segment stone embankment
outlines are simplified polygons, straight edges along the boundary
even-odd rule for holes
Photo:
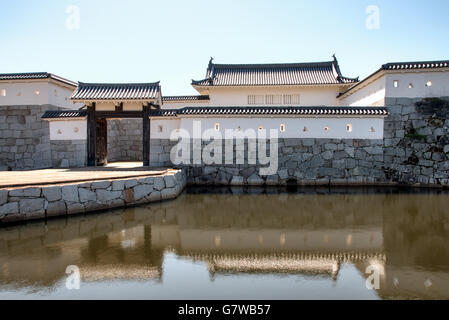
[[[85,213],[135,205],[175,198],[182,192],[186,184],[186,174],[181,170],[169,170],[166,174],[155,176],[145,176],[128,179],[114,179],[58,185],[38,186],[33,186],[22,188],[8,188],[0,189],[0,224],[14,222],[41,219],[51,217]]]

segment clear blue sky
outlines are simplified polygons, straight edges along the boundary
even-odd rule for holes
[[[277,0],[200,1],[192,0],[169,1],[61,0],[0,0],[0,73],[15,72],[48,71],[75,81],[92,82],[144,82],[161,81],[163,94],[196,94],[190,85],[190,80],[204,78],[209,57],[213,55],[216,63],[246,63],[328,61],[335,52],[344,75],[365,77],[379,68],[382,63],[397,61],[449,59],[449,24],[447,20],[449,0],[410,1],[356,0],[323,1]],[[370,30],[366,28],[367,5],[377,5],[380,10],[380,29]],[[66,27],[68,5],[76,5],[80,11],[80,30],[69,30]]]

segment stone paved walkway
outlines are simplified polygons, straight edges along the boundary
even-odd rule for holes
[[[67,169],[48,169],[24,171],[0,171],[0,188],[5,188],[55,184],[60,184],[89,181],[124,178],[140,177],[145,176],[160,175],[165,173],[171,169],[163,168],[152,168],[142,167],[142,162],[119,162],[112,163],[105,167],[65,168]]]

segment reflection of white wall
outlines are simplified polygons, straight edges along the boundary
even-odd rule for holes
[[[50,121],[49,125],[50,131],[50,140],[83,140],[87,139],[87,120],[60,120],[58,121]]]
[[[179,230],[178,226],[164,226],[152,225],[152,246],[159,248],[165,247],[168,245],[179,246],[186,250],[213,250],[218,248],[230,250],[257,249],[314,250],[337,250],[383,249],[383,239],[382,230],[376,228],[360,230],[356,232],[352,229],[328,230],[299,230],[279,229],[251,230],[247,229],[233,230],[219,229],[215,230],[193,229],[185,229]]]
[[[57,84],[46,79],[45,80],[24,82],[20,81],[0,81],[0,105],[43,105],[48,104],[69,109],[74,109],[79,108],[83,104],[73,104],[70,100],[70,96],[72,95],[74,88]],[[2,93],[6,93],[3,97]]]

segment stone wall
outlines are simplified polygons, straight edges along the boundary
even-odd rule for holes
[[[46,110],[59,110],[60,108],[50,105],[33,105],[29,106],[0,106],[0,170],[21,170],[43,168],[47,168],[52,166],[49,132],[49,125],[47,121],[41,119],[41,117]]]
[[[172,170],[161,176],[146,176],[129,179],[122,179],[86,182],[73,184],[7,189],[0,189],[0,224],[4,223],[40,219],[55,216],[68,215],[109,209],[175,198],[182,192],[186,184],[186,176],[182,170]]]
[[[278,139],[278,170],[276,175],[264,176],[259,174],[259,169],[267,165],[248,165],[248,152],[245,151],[245,164],[239,165],[215,165],[209,166],[197,165],[185,166],[189,184],[239,185],[244,184],[252,185],[319,184],[338,184],[375,182],[384,180],[382,140],[345,140],[323,139]],[[249,149],[246,141],[245,150]]]
[[[108,120],[108,162],[121,161],[142,161],[142,119],[123,119],[121,120]]]
[[[386,180],[399,183],[433,185],[449,185],[449,97],[441,99],[435,98],[423,99],[387,98],[386,102],[391,115],[385,120],[384,141],[384,157]]]
[[[245,165],[182,165],[186,170],[189,184],[224,185],[250,185],[321,184],[325,185],[366,184],[399,184],[433,186],[449,186],[449,98],[441,99],[419,99],[395,98],[386,100],[390,114],[385,120],[384,140],[365,140],[355,139],[349,140],[327,139],[279,139],[279,165],[278,174],[271,176],[262,176],[258,174],[260,165],[248,165],[247,142],[245,146]],[[152,140],[151,159],[161,165],[170,166],[170,150],[175,143],[167,140]]]
[[[50,144],[51,146],[51,152],[52,168],[71,168],[82,167],[86,166],[87,162],[87,140],[51,140]]]

